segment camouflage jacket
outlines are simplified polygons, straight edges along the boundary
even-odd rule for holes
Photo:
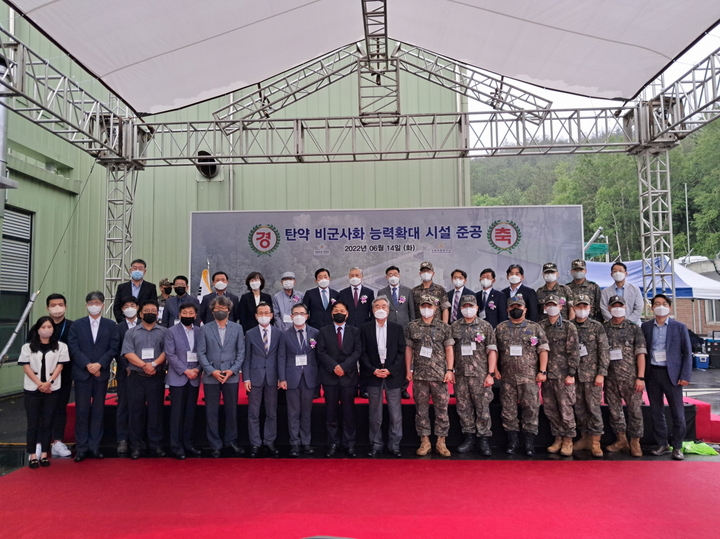
[[[492,350],[497,351],[495,332],[489,323],[476,317],[469,325],[462,317],[451,325],[451,332],[454,343],[454,354],[456,375],[486,378],[488,371],[488,360],[487,353]],[[472,349],[472,355],[462,355],[462,345],[470,345]]]
[[[579,362],[579,351],[577,327],[568,320],[564,320],[560,323],[552,324],[548,318],[540,321],[541,326],[545,332],[548,340],[549,346],[547,373],[548,379],[560,380],[570,376],[576,376]],[[557,322],[561,321],[560,317]]]
[[[602,324],[589,318],[581,324],[573,321],[578,330],[580,349],[580,363],[578,369],[578,380],[583,383],[594,382],[596,375],[607,376],[610,361],[609,356],[609,349],[607,335]],[[583,355],[583,352],[588,352]]]
[[[614,325],[611,320],[606,322],[604,325],[608,339],[608,343],[610,352],[610,364],[608,370],[608,378],[627,380],[637,378],[637,354],[647,354],[646,342],[641,327],[636,325],[625,319],[620,324]],[[613,350],[622,350],[622,359],[613,360]]]
[[[442,311],[451,308],[451,305],[448,299],[447,293],[443,286],[442,286],[433,282],[429,288],[423,288],[423,284],[418,285],[412,289],[414,303],[415,305],[415,318],[420,320],[420,301],[422,296],[427,295],[434,296],[437,300],[436,305],[437,307],[434,318],[437,320],[442,321]]]
[[[553,290],[546,289],[547,284],[537,289],[538,304],[539,304],[538,312],[540,313],[540,319],[542,320],[547,318],[547,314],[544,313],[544,302],[547,297],[552,294],[557,295],[560,299],[561,314],[564,320],[569,320],[569,309],[573,304],[574,295],[571,289],[565,285],[560,284],[558,283]]]
[[[500,323],[496,328],[496,338],[503,381],[514,384],[534,383],[538,372],[540,352],[549,350],[547,337],[542,327],[537,323],[527,320],[515,325],[510,319]],[[521,356],[515,356],[511,355],[511,346],[521,346]]]
[[[450,326],[439,320],[434,319],[431,324],[424,323],[422,319],[417,319],[410,322],[405,329],[406,345],[411,347],[413,351],[413,379],[423,381],[442,382],[447,368],[445,347],[454,345],[451,333]],[[420,355],[422,347],[428,347],[432,349],[431,357],[425,357]]]
[[[604,320],[600,311],[601,291],[600,287],[596,283],[586,279],[582,284],[576,284],[572,281],[566,285],[573,294],[573,298],[582,294],[586,295],[592,299],[593,303],[589,317],[602,323]]]

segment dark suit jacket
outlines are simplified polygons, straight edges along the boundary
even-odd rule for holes
[[[195,305],[198,310],[199,310],[200,303],[197,297],[187,294],[181,298],[177,296],[173,296],[167,299],[164,310],[161,325],[167,328],[172,328],[175,324],[175,320],[180,318],[179,309],[180,305],[187,303],[191,303]],[[200,322],[199,318],[196,315],[195,325],[199,326]]]
[[[485,320],[495,329],[499,323],[508,319],[507,304],[507,299],[504,293],[496,289],[492,288],[488,296],[487,304],[483,304],[483,292],[482,290],[476,293],[476,297],[479,309],[480,310],[485,312]],[[492,301],[494,308],[489,308],[488,306]]]
[[[360,287],[357,307],[355,307],[352,287],[345,288],[338,293],[338,300],[343,302],[347,305],[348,311],[347,324],[359,328],[364,324],[372,320],[372,302],[375,298],[373,291],[365,286]],[[365,303],[359,298],[367,296]]]
[[[111,362],[119,352],[120,348],[119,334],[117,324],[109,319],[101,317],[96,340],[94,343],[93,340],[89,317],[83,317],[73,323],[69,334],[68,345],[69,351],[72,358],[72,380],[85,381],[92,377],[100,382],[109,380]],[[96,378],[87,370],[87,365],[91,363],[100,363],[101,367],[100,376]]]
[[[122,312],[122,305],[123,299],[133,295],[131,281],[119,284],[115,295],[113,307],[113,312],[116,322],[124,321],[124,316]],[[156,285],[147,281],[143,280],[141,284],[139,297],[136,298],[138,302],[138,308],[144,300],[152,300],[157,301],[158,296],[157,293]]]
[[[253,387],[258,387],[262,385],[277,386],[278,380],[278,354],[283,331],[272,325],[268,327],[270,338],[269,352],[265,352],[262,337],[262,328],[258,325],[247,332],[245,336],[245,358],[242,371],[243,381],[250,381]]]
[[[515,295],[521,294],[525,302],[527,308],[526,319],[536,322],[540,321],[539,320],[538,300],[536,291],[522,284],[517,290]],[[502,291],[507,300],[510,298],[510,287],[507,287]]]
[[[376,321],[363,324],[361,331],[362,352],[361,357],[361,366],[365,373],[368,386],[381,386],[384,379],[387,389],[395,389],[403,387],[405,380],[405,339],[403,327],[390,321],[386,322],[387,330],[387,340],[386,344],[387,352],[385,367],[391,374],[386,379],[379,378],[373,375],[374,370],[382,368],[378,350],[376,334]]]
[[[448,301],[451,305],[449,315],[450,318],[452,314],[452,306],[457,292],[454,287],[451,291],[447,292]],[[460,292],[460,297],[467,295],[476,295],[473,291],[466,287],[462,287],[464,288]],[[462,305],[458,305],[458,312],[456,320],[463,317],[460,311]]]
[[[318,336],[317,357],[319,362],[320,380],[323,385],[357,386],[358,380],[358,362],[360,358],[362,349],[360,333],[358,328],[345,324],[344,335],[342,345],[342,351],[338,349],[335,324],[330,324],[320,329]],[[333,372],[337,365],[341,366],[345,374],[340,378]]]
[[[332,318],[331,314],[333,299],[338,300],[338,291],[328,288],[330,300],[326,309],[323,306],[322,300],[319,287],[315,287],[307,291],[304,296],[303,301],[308,308],[309,318],[306,324],[316,329],[319,329],[332,323]]]
[[[258,325],[257,319],[255,317],[256,304],[252,292],[247,292],[240,297],[234,308],[235,314],[235,321],[241,325],[245,333]],[[272,296],[261,291],[260,296],[261,302],[265,302],[269,305],[272,313],[273,307]]]
[[[301,350],[297,336],[297,330],[293,327],[283,332],[281,340],[278,361],[278,374],[279,380],[287,382],[288,389],[296,389],[304,373],[306,383],[309,388],[317,387],[319,381],[317,355],[317,345],[319,330],[306,325],[305,330],[305,345]],[[300,354],[305,354],[307,358],[307,366],[296,366],[296,357]],[[310,340],[314,340],[316,344],[311,343]]]
[[[197,319],[204,324],[208,324],[214,320],[212,313],[209,308],[210,302],[217,297],[217,292],[213,292],[204,296],[203,297],[200,306]],[[230,312],[229,317],[230,321],[236,322],[235,308],[239,302],[238,297],[231,293],[226,292],[224,295],[233,302],[233,307]]]
[[[686,325],[673,319],[668,318],[666,322],[667,326],[666,349],[666,357],[668,374],[673,385],[677,385],[678,380],[691,381],[692,368],[692,349],[688,329]],[[650,368],[653,334],[655,323],[655,319],[642,323],[641,327],[646,340],[648,353],[646,356],[646,370]]]

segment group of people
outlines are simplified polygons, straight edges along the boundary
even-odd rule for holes
[[[387,286],[376,292],[363,285],[363,270],[354,266],[348,273],[348,287],[338,291],[330,288],[330,272],[323,267],[314,272],[317,286],[303,293],[295,289],[296,277],[290,270],[281,275],[282,289],[272,296],[264,292],[266,281],[260,272],[251,272],[246,279],[247,293],[239,298],[228,291],[228,274],[219,270],[212,277],[214,291],[199,300],[188,293],[189,280],[184,275],[160,282],[160,297],[154,284],[144,281],[147,264],[138,258],[131,263],[131,280],[118,286],[113,306],[116,322],[102,316],[105,296],[95,291],[85,297],[87,316],[73,322],[65,318],[66,300],[60,293],[47,296],[48,315],[38,318],[21,353],[28,423],[27,448],[30,467],[50,466],[49,456],[72,456],[63,439],[71,383],[75,385],[76,421],[76,462],[101,455],[105,398],[113,359],[116,363],[117,401],[116,424],[118,453],[137,460],[149,449],[154,456],[163,457],[163,407],[167,385],[170,399],[170,451],[176,459],[202,455],[193,440],[193,425],[201,384],[204,394],[207,437],[212,458],[219,458],[223,449],[238,457],[246,452],[238,442],[237,403],[241,384],[248,394],[249,455],[276,455],[278,393],[286,394],[291,457],[315,453],[311,437],[311,404],[322,388],[326,409],[327,458],[344,451],[347,456],[356,457],[355,398],[368,398],[370,457],[377,457],[385,450],[401,458],[402,419],[401,403],[411,384],[416,408],[415,427],[421,443],[415,453],[426,456],[433,448],[429,436],[434,432],[436,453],[451,456],[445,440],[449,432],[449,384],[453,384],[464,441],[456,450],[490,456],[492,387],[501,379],[502,426],[507,436],[506,453],[534,455],[541,395],[555,441],[547,450],[569,457],[574,450],[590,450],[594,457],[603,457],[601,402],[604,395],[616,441],[605,449],[642,457],[642,392],[648,390],[657,447],[650,453],[681,459],[685,425],[681,391],[691,377],[691,351],[687,326],[670,318],[671,298],[658,293],[651,301],[655,318],[639,326],[643,303],[641,291],[624,280],[628,269],[620,262],[611,267],[616,284],[602,291],[586,278],[585,260],[572,261],[572,283],[558,284],[558,266],[551,262],[542,267],[545,284],[536,290],[523,285],[524,269],[515,263],[506,270],[510,287],[497,291],[495,270],[482,270],[479,293],[466,288],[468,274],[460,269],[452,271],[452,291],[435,282],[432,262],[420,263],[420,284],[412,288],[401,284],[400,270],[393,265],[386,269]],[[382,436],[383,398],[388,405],[388,440]],[[663,410],[667,397],[674,429],[669,434]],[[220,430],[220,403],[224,408],[224,429]],[[431,403],[435,412],[434,428],[428,411]]]

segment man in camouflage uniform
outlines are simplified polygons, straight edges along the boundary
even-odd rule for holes
[[[600,310],[601,292],[599,285],[592,281],[586,279],[587,270],[586,265],[586,261],[582,259],[575,259],[571,265],[571,272],[574,280],[565,285],[570,288],[574,296],[581,295],[585,295],[591,299],[591,311],[590,318],[603,323],[604,319]]]
[[[602,387],[607,374],[610,361],[607,335],[602,324],[590,318],[592,310],[592,298],[584,294],[575,296],[575,318],[574,323],[578,329],[580,362],[578,368],[575,411],[576,421],[581,434],[581,439],[572,446],[574,450],[590,449],[592,457],[602,457],[603,453],[600,444],[600,440],[603,433],[603,421],[601,412]]]
[[[645,339],[641,328],[625,319],[625,299],[620,296],[612,296],[608,303],[612,318],[605,323],[605,328],[608,339],[610,363],[605,384],[605,398],[610,414],[610,424],[617,437],[617,441],[606,449],[613,452],[630,450],[631,456],[642,457],[640,439],[643,435],[642,398],[644,387],[645,359],[647,352]],[[625,399],[628,417],[627,428],[622,403]],[[628,445],[628,434],[630,439]]]
[[[458,452],[465,453],[473,449],[476,435],[480,440],[480,452],[485,456],[490,456],[491,419],[489,407],[493,397],[491,386],[493,385],[497,360],[497,349],[494,331],[491,325],[477,317],[477,298],[473,295],[465,295],[460,300],[461,317],[450,326],[454,343],[455,371],[456,382],[454,386],[457,402],[457,410],[465,440],[458,448]]]
[[[450,310],[451,305],[448,299],[447,293],[443,286],[435,283],[432,280],[434,276],[434,269],[432,263],[428,262],[422,262],[420,266],[420,274],[422,283],[412,289],[414,303],[415,305],[415,319],[420,319],[420,301],[423,296],[429,296],[433,297],[437,300],[436,307],[435,318],[447,324],[449,320]]]
[[[548,318],[544,311],[544,306],[549,295],[554,295],[558,297],[560,302],[561,314],[563,320],[568,321],[574,318],[573,305],[573,292],[568,286],[558,283],[557,280],[559,275],[557,266],[554,262],[550,262],[543,265],[543,277],[545,281],[545,285],[537,289],[538,304],[541,321]]]
[[[431,448],[429,437],[431,433],[431,426],[429,414],[429,403],[431,395],[435,413],[436,451],[441,455],[447,457],[451,455],[446,446],[445,440],[449,432],[449,419],[448,410],[449,396],[447,383],[454,383],[454,364],[453,343],[450,326],[436,318],[437,300],[432,296],[423,296],[418,300],[421,318],[411,321],[405,329],[406,341],[406,352],[405,356],[407,379],[413,382],[413,395],[416,406],[416,430],[421,439],[421,444],[416,453],[421,456],[427,455]]]
[[[549,347],[545,332],[539,324],[525,319],[527,310],[523,296],[516,296],[508,299],[508,311],[510,319],[499,324],[496,329],[496,340],[499,358],[503,365],[502,377],[503,383],[501,387],[502,421],[508,437],[507,454],[515,454],[518,447],[518,433],[520,426],[518,419],[518,402],[522,409],[522,428],[524,433],[525,453],[529,456],[534,455],[534,438],[538,431],[539,401],[539,393],[538,382],[545,382]]]
[[[546,297],[543,307],[547,313],[547,317],[539,322],[547,336],[549,347],[547,370],[547,379],[542,386],[542,392],[545,414],[551,424],[551,433],[555,438],[554,443],[547,450],[551,454],[559,453],[564,456],[572,456],[573,445],[572,441],[576,434],[575,416],[573,408],[576,396],[575,379],[579,362],[578,334],[576,326],[561,316],[560,297],[552,294]]]

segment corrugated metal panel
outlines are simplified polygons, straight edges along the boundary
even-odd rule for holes
[[[0,263],[0,291],[26,292],[29,290],[30,244],[4,238],[2,240],[2,253]]]

